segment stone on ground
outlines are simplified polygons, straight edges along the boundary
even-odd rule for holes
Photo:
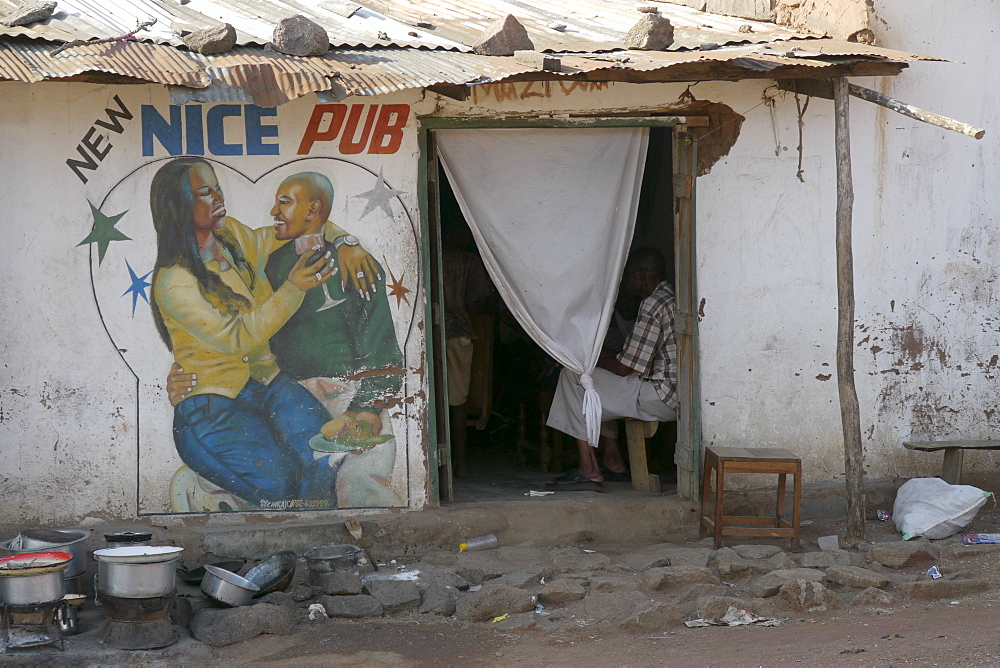
[[[275,591],[264,596],[259,599],[259,603],[267,603],[281,606],[293,610],[297,609],[296,601],[291,595],[285,592]]]
[[[201,609],[214,606],[214,602],[200,591],[196,594],[175,595],[174,604],[171,614],[174,624],[185,628],[189,627],[192,617]]]
[[[366,617],[381,616],[383,612],[382,604],[372,596],[362,594],[360,595],[332,596],[322,596],[317,600],[324,607],[329,617],[361,618]]]
[[[485,585],[481,590],[463,596],[458,602],[456,608],[456,616],[467,621],[487,621],[504,614],[512,614],[530,611],[535,607],[535,598],[526,591],[507,585]]]
[[[782,586],[787,582],[799,579],[810,581],[821,581],[825,579],[825,574],[819,570],[804,568],[794,568],[774,571],[758,578],[751,583],[751,590],[756,597],[766,598],[776,595]]]
[[[330,46],[329,37],[324,28],[315,22],[301,15],[296,15],[279,20],[275,27],[272,37],[272,45],[275,51],[295,56],[318,56],[326,53]]]
[[[314,587],[307,585],[301,584],[292,587],[288,592],[297,603],[304,602],[313,599],[318,595],[318,591]]]
[[[744,559],[767,559],[783,552],[779,546],[765,545],[738,545],[731,548],[738,556]]]
[[[9,27],[24,26],[37,22],[45,20],[52,16],[57,6],[57,2],[28,2],[10,11],[0,21],[0,25]]]
[[[751,574],[751,564],[741,559],[733,560],[723,558],[715,563],[720,577],[725,580],[738,580],[747,577]]]
[[[571,579],[557,579],[541,588],[538,594],[538,601],[544,605],[551,606],[564,605],[571,602],[582,599],[586,594],[586,589],[579,581]]]
[[[428,585],[422,592],[422,600],[418,612],[422,614],[433,614],[445,616],[453,615],[456,610],[456,605],[459,594],[457,589],[440,581]]]
[[[747,600],[731,596],[716,595],[699,598],[696,602],[695,616],[706,619],[718,619],[725,615],[729,607],[734,607],[741,610],[746,610],[759,616],[770,617],[777,616],[778,608],[768,599],[758,599]]]
[[[851,566],[851,555],[847,550],[837,549],[831,549],[813,552],[808,552],[801,555],[801,566],[807,568],[827,568],[835,566]]]
[[[560,572],[577,571],[600,570],[610,565],[611,559],[605,555],[595,552],[584,552],[581,548],[573,547],[552,551],[552,562]]]
[[[589,590],[592,592],[607,592],[626,589],[633,589],[635,585],[635,576],[631,574],[625,575],[616,575],[596,575],[591,577]]]
[[[626,49],[647,50],[665,50],[674,42],[674,28],[669,20],[657,14],[645,13],[627,32],[624,41],[624,45]]]
[[[634,632],[657,632],[669,627],[678,625],[684,621],[684,616],[679,608],[661,603],[655,603],[650,606],[637,611],[627,618],[622,625],[623,630]]]
[[[871,547],[870,556],[876,562],[890,568],[899,569],[923,563],[931,563],[935,558],[927,544],[920,542],[906,542],[900,541],[888,543],[876,543]]]
[[[691,586],[677,596],[677,600],[683,602],[694,601],[703,597],[710,596],[728,596],[732,590],[717,584],[711,584],[699,583]]]
[[[422,603],[419,590],[414,582],[407,580],[383,580],[373,579],[364,584],[364,590],[381,604],[384,612],[389,613],[400,612],[418,607]]]
[[[279,606],[266,603],[225,609],[205,608],[195,613],[190,622],[190,629],[195,638],[214,647],[224,646],[244,641],[265,633],[289,633],[295,628],[295,611]]]
[[[317,586],[321,593],[329,595],[349,595],[360,594],[362,591],[362,581],[359,575],[347,572],[332,572],[324,574]]]
[[[647,605],[649,598],[636,591],[624,591],[611,593],[599,592],[591,592],[584,598],[584,607],[587,617],[595,622],[616,621],[622,621],[634,613],[640,604]]]
[[[840,596],[828,589],[820,581],[809,581],[801,579],[796,579],[784,583],[779,590],[779,597],[793,609],[806,612],[823,612],[840,606]]]
[[[873,587],[878,588],[884,587],[890,583],[890,578],[870,570],[853,566],[834,566],[827,569],[826,574],[828,579],[834,583],[849,587],[864,589]]]
[[[953,599],[984,592],[989,589],[989,583],[983,579],[940,579],[938,580],[926,580],[901,584],[898,588],[899,593],[904,599],[930,601],[947,598]]]
[[[224,23],[219,25],[194,31],[186,35],[182,38],[185,44],[191,51],[206,55],[218,54],[230,51],[235,45],[237,41],[237,34],[235,29],[230,23]]]
[[[534,50],[534,45],[523,25],[512,15],[508,14],[487,27],[473,47],[473,52],[479,55],[494,56],[512,56],[517,50]]]
[[[863,590],[856,596],[852,602],[852,606],[867,607],[884,607],[892,605],[898,602],[898,599],[889,593],[874,587],[870,587]]]
[[[659,568],[650,569],[643,574],[643,579],[647,587],[654,590],[660,590],[678,584],[693,584],[697,583],[718,584],[719,580],[710,569],[703,567],[679,566],[670,566]]]
[[[525,589],[541,587],[541,578],[548,577],[552,576],[549,571],[541,569],[533,570],[521,570],[510,573],[489,581],[491,585],[496,584],[504,584],[515,587]]]
[[[657,545],[626,555],[623,559],[623,563],[629,570],[638,571],[644,571],[653,568],[669,566],[683,566],[706,567],[711,559],[714,552],[711,548],[679,548],[670,544]]]
[[[495,624],[490,627],[503,631],[524,631],[536,629],[543,630],[555,630],[555,625],[547,618],[532,612],[511,615]]]

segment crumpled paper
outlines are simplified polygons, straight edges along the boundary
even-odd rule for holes
[[[735,606],[729,606],[726,613],[720,618],[716,620],[700,619],[686,621],[685,624],[689,628],[715,626],[728,626],[732,627],[745,625],[756,624],[759,626],[779,626],[788,620],[782,619],[760,617],[746,610],[737,609]]]
[[[318,603],[314,603],[308,606],[308,615],[310,620],[323,619],[328,619],[328,616],[324,607],[324,606]]]

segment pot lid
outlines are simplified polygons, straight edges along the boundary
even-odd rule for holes
[[[93,553],[97,560],[112,563],[155,563],[175,559],[185,548],[170,546],[125,546],[127,547],[109,548],[98,550]]]
[[[39,552],[13,555],[0,558],[0,576],[9,576],[32,575],[63,570],[67,568],[72,558],[71,554],[63,552]]]

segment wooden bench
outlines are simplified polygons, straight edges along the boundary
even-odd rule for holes
[[[704,537],[710,534],[714,537],[714,549],[721,549],[723,536],[754,537],[788,537],[792,539],[792,551],[797,552],[800,546],[800,518],[802,466],[800,458],[789,450],[770,448],[713,447],[706,448],[701,504],[700,535]],[[723,509],[726,476],[731,473],[762,473],[778,475],[778,482],[775,515],[770,517],[748,516],[725,516]],[[785,483],[787,475],[794,475],[794,486],[791,523],[784,519],[784,508],[786,497]],[[716,472],[716,494],[714,506],[710,502],[710,491],[712,470]]]
[[[935,441],[903,442],[904,447],[913,450],[926,452],[945,451],[941,478],[950,484],[961,484],[964,455],[965,450],[1000,450],[1000,441],[980,440],[956,440],[954,441]]]

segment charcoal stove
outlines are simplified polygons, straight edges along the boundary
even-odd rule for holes
[[[105,621],[99,633],[98,640],[101,644],[123,650],[145,650],[166,647],[177,641],[178,637],[173,628],[170,615],[173,606],[174,592],[164,596],[141,598],[127,598],[108,595],[102,592],[99,599],[105,616]]]
[[[66,599],[51,602],[30,604],[13,604],[0,602],[0,654],[5,654],[8,649],[17,648],[26,648],[47,645],[56,645],[64,651],[64,640],[60,625],[60,620],[65,620],[68,614],[68,605]]]

